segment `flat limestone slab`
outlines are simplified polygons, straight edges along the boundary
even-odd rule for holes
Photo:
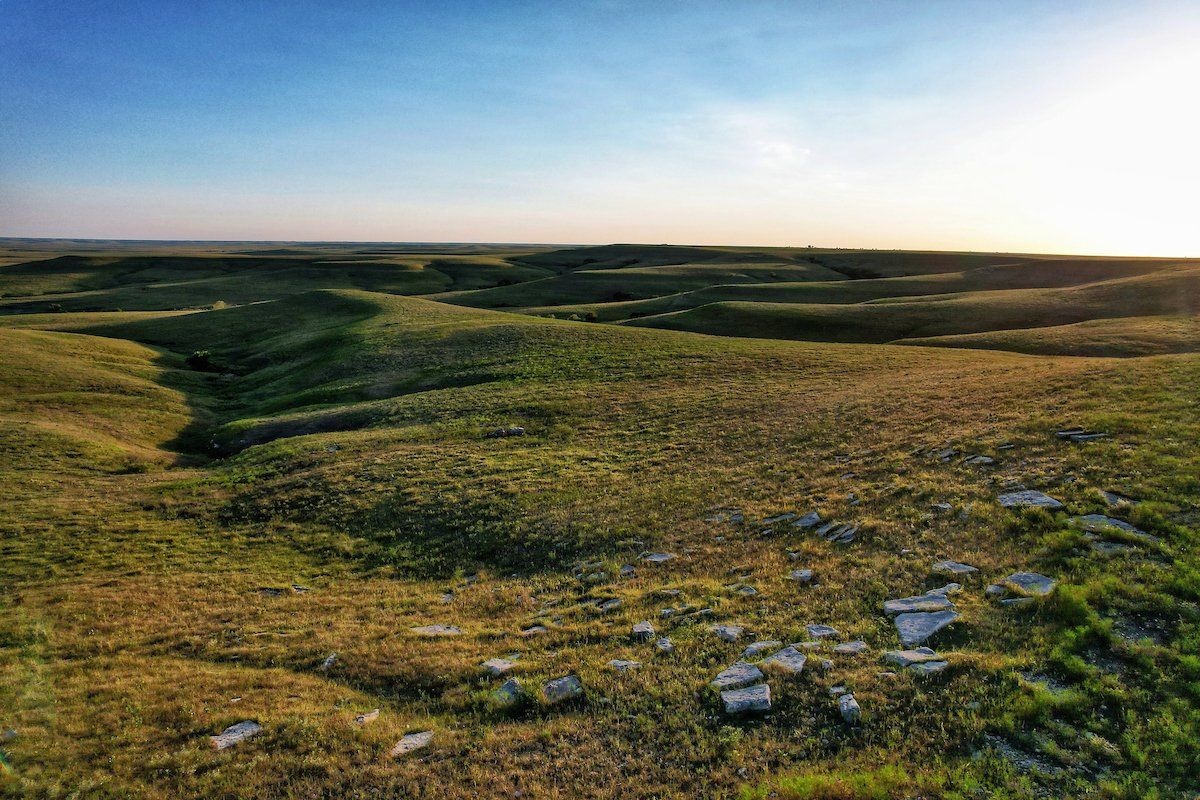
[[[744,629],[742,626],[732,625],[714,625],[711,629],[716,636],[723,641],[729,642],[733,642],[742,636]]]
[[[264,729],[257,722],[246,720],[227,727],[221,734],[210,737],[210,742],[215,749],[222,750],[242,742],[259,734]]]
[[[742,658],[752,658],[761,654],[769,650],[781,648],[784,644],[780,641],[757,641],[746,647],[742,654]]]
[[[903,613],[893,619],[903,646],[910,647],[921,644],[928,639],[957,620],[960,616],[954,611],[947,610],[934,612]]]
[[[413,632],[423,636],[430,637],[459,636],[463,633],[461,629],[455,626],[437,624],[431,625],[415,627],[411,629]]]
[[[934,564],[931,569],[934,573],[956,576],[970,574],[978,572],[978,568],[964,563],[951,560],[944,560]]]
[[[376,708],[371,711],[361,714],[355,716],[353,721],[357,725],[365,725],[373,721],[379,717],[380,713],[380,709]]]
[[[764,712],[770,710],[771,706],[770,688],[766,683],[753,686],[721,692],[721,700],[728,715]]]
[[[821,522],[821,518],[818,512],[813,511],[805,514],[792,523],[793,527],[804,529],[809,529],[815,526]]]
[[[720,690],[736,689],[756,683],[764,678],[762,671],[757,666],[744,662],[739,662],[720,672],[710,684],[712,688]]]
[[[832,637],[836,637],[840,634],[836,629],[828,625],[820,624],[810,624],[806,626],[806,633],[812,639],[819,639]]]
[[[498,677],[510,671],[516,666],[516,662],[501,658],[492,658],[482,663],[482,667],[487,674],[493,677]]]
[[[389,753],[390,757],[394,758],[402,756],[424,748],[432,743],[433,735],[433,731],[422,731],[405,735],[397,743]]]
[[[578,697],[583,694],[583,688],[579,678],[573,675],[570,675],[548,681],[543,685],[543,697],[548,704],[554,704]]]
[[[795,647],[787,646],[764,660],[762,664],[763,668],[771,672],[793,675],[801,673],[808,657]]]
[[[1028,595],[1044,596],[1050,593],[1056,585],[1056,581],[1039,573],[1025,572],[1016,572],[1004,579],[1004,583]]]
[[[884,654],[883,658],[886,663],[901,668],[911,667],[916,664],[939,661],[943,658],[929,647],[919,647],[914,649],[907,650],[889,651]]]
[[[934,612],[955,609],[955,605],[943,594],[926,594],[922,595],[885,601],[883,608],[886,615],[891,616],[908,613],[919,612]]]
[[[1063,504],[1056,499],[1042,492],[1034,490],[1026,490],[999,495],[998,500],[1004,508],[1039,507],[1053,509],[1063,508]]]

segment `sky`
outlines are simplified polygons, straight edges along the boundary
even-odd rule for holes
[[[253,1],[51,2],[0,0],[0,236],[160,239],[606,243],[651,242],[1200,256],[1200,2],[1025,2],[764,1],[378,2]]]

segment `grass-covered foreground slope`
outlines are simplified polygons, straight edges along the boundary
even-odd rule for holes
[[[1191,797],[1200,738],[1200,628],[1198,356],[1125,359],[1035,356],[945,348],[775,341],[552,320],[360,290],[337,289],[188,314],[44,314],[7,316],[0,330],[0,472],[6,495],[0,521],[0,723],[5,793],[17,797],[826,797]],[[978,567],[952,598],[962,618],[930,641],[949,666],[926,678],[881,660],[900,641],[881,604],[948,583],[931,566],[948,558]],[[835,627],[797,676],[770,675],[773,708],[765,715],[729,716],[708,683],[753,641],[805,642],[810,623]],[[1018,571],[1038,571],[1057,582],[1048,596],[1009,606],[989,599],[984,587]],[[808,510],[859,528],[848,545],[763,517]],[[501,708],[480,662],[505,656],[528,694],[513,708]],[[1046,491],[1066,504],[1060,511],[1008,511],[996,496],[1019,486]],[[1112,530],[1093,540],[1069,518],[1088,512],[1129,521],[1154,539]],[[556,706],[541,699],[544,680],[577,675],[583,696]],[[263,726],[257,737],[217,752],[208,738],[245,719]],[[397,758],[388,753],[405,733],[432,731],[428,747]],[[863,712],[857,724],[844,722],[830,689],[852,691]],[[631,633],[645,619],[675,647],[669,655]],[[1075,443],[1053,433],[1070,425],[1106,432],[1107,438]],[[717,639],[712,624],[743,625],[738,642]],[[425,638],[414,627],[454,625],[461,634]],[[833,645],[861,639],[866,652],[836,653]],[[812,569],[811,586],[787,578],[794,569]],[[659,565],[639,558],[648,550],[674,555]],[[487,437],[514,425],[524,436]],[[614,658],[642,664],[619,673]]]

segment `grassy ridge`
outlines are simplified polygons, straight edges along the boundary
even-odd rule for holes
[[[782,282],[747,285],[718,285],[692,291],[663,295],[649,300],[595,304],[557,305],[519,309],[525,313],[566,317],[572,314],[602,321],[615,321],[689,309],[716,302],[758,302],[824,304],[846,304],[867,302],[884,298],[949,294],[991,290],[1062,287],[1148,274],[1172,266],[1174,262],[1146,260],[1082,260],[1048,259],[979,267],[965,271],[886,278],[800,283]]]
[[[722,302],[683,311],[631,320],[624,324],[727,335],[742,335],[751,330],[756,336],[827,341],[887,342],[908,338],[1063,325],[1092,319],[1125,316],[1192,315],[1200,308],[1200,269],[1189,267],[1059,289],[1025,289],[905,298],[886,298],[868,303],[840,305]]]
[[[1069,325],[946,336],[905,339],[897,340],[898,344],[1003,350],[1034,354],[1057,354],[1079,356],[1114,356],[1129,357],[1200,351],[1200,318],[1193,315],[1169,316],[1158,316],[1093,320]]]

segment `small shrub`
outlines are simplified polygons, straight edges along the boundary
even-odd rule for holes
[[[213,365],[210,352],[206,350],[197,350],[186,357],[185,362],[189,368],[198,371],[213,371]]]

